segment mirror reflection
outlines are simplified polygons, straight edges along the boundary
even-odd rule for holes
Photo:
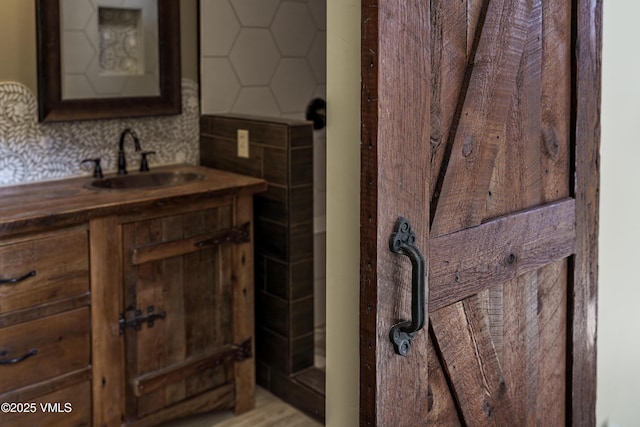
[[[158,28],[157,1],[153,0],[128,1],[121,5],[115,6],[103,0],[61,0],[60,5],[61,29],[61,61],[62,99],[76,99],[141,96],[160,96],[158,61]]]
[[[175,114],[181,113],[180,28],[179,0],[36,0],[38,55],[38,108],[40,122],[115,118]]]

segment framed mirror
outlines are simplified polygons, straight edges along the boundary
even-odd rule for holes
[[[37,31],[38,99],[39,121],[44,122],[70,121],[175,114],[181,113],[181,68],[179,0],[36,0]]]

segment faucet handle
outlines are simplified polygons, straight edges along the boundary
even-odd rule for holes
[[[96,178],[100,179],[104,178],[100,163],[102,159],[98,158],[89,158],[91,159],[86,159],[82,160],[81,164],[87,163],[88,162],[92,162],[96,165],[94,167],[93,177]]]
[[[156,152],[154,151],[143,151],[145,152],[141,152],[141,156],[140,171],[142,172],[146,172],[150,170],[148,164],[147,155],[156,154]]]

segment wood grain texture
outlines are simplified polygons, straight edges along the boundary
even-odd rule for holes
[[[422,2],[398,2],[390,0],[368,0],[362,2],[362,88],[361,227],[361,329],[360,355],[361,359],[360,420],[361,425],[412,425],[426,423],[428,408],[424,404],[427,400],[426,378],[415,376],[414,369],[427,373],[428,339],[426,332],[417,337],[407,358],[396,355],[388,338],[388,330],[400,319],[408,317],[410,299],[409,264],[387,250],[387,241],[399,215],[409,218],[417,232],[417,246],[426,253],[429,223],[423,204],[429,198],[430,156],[429,142],[430,64],[429,4]],[[398,410],[397,402],[403,402],[402,411]]]
[[[431,236],[435,237],[478,224],[482,219],[483,209],[497,154],[505,139],[505,125],[522,55],[525,48],[529,20],[531,13],[531,0],[490,1],[480,33],[477,50],[473,58],[473,66],[466,94],[462,94],[464,102],[452,147],[451,156],[441,170],[445,171],[441,190],[435,189],[439,197],[434,202],[437,207],[432,221]]]
[[[126,329],[128,372],[131,392],[127,399],[129,420],[133,421],[160,412],[170,414],[165,409],[194,398],[202,393],[234,382],[232,357],[220,357],[221,349],[233,347],[234,307],[232,295],[233,276],[242,276],[244,270],[252,270],[252,260],[245,257],[245,264],[234,266],[233,255],[241,246],[229,242],[211,247],[192,244],[203,236],[215,236],[231,228],[239,219],[232,219],[243,207],[234,207],[234,202],[224,205],[213,199],[208,206],[184,206],[182,212],[170,211],[168,216],[159,216],[150,211],[149,218],[138,217],[136,222],[124,224],[123,238],[126,251],[125,275],[126,281],[126,318],[132,319],[137,308],[143,317],[151,306],[155,313],[164,312],[166,317],[155,321],[152,327],[144,323],[138,331]],[[252,389],[233,394],[240,400],[252,399]],[[249,215],[243,224],[250,223],[252,211],[249,205]],[[251,287],[253,275],[243,287]],[[242,203],[251,202],[251,197],[242,198]],[[252,310],[247,316],[252,319]],[[252,328],[247,338],[252,337]]]
[[[539,374],[538,356],[540,339],[537,314],[538,292],[538,276],[536,271],[530,271],[503,286],[504,298],[504,345],[501,361],[507,381],[510,385],[508,389],[513,409],[513,417],[512,421],[515,425],[530,426],[537,426]]]
[[[212,233],[202,234],[183,239],[175,239],[168,242],[152,244],[134,249],[132,256],[132,261],[134,265],[142,264],[153,261],[182,255],[200,251],[202,246],[217,246],[213,244],[205,245],[199,243],[210,240],[219,240],[220,244],[225,243],[225,238],[230,233],[230,228],[225,230],[218,230]]]
[[[58,299],[64,299],[83,294],[89,291],[89,249],[87,227],[82,227],[34,236],[31,240],[15,242],[9,241],[0,243],[0,280],[5,280],[22,277],[29,272],[33,272],[33,276],[16,283],[0,283],[0,315],[42,304],[49,304]]]
[[[541,123],[541,93],[542,17],[540,0],[534,0],[527,28],[527,36],[505,122],[505,132],[506,140],[498,152],[486,198],[486,211],[483,215],[488,218],[504,215],[540,205],[541,187],[541,151],[540,147]]]
[[[427,357],[438,358],[443,370],[429,361],[430,377],[427,401],[432,422],[455,423],[455,410],[463,425],[592,425],[595,369],[598,169],[601,26],[601,1],[507,0],[445,2],[431,1],[431,76],[430,123],[431,206],[422,206],[432,214],[429,305],[434,349]],[[406,262],[388,263],[381,254],[388,232],[380,226],[392,202],[402,209],[406,200],[384,187],[392,181],[398,189],[411,181],[394,162],[396,154],[383,151],[393,145],[379,139],[402,127],[403,104],[382,104],[385,78],[382,71],[393,67],[393,57],[383,57],[378,38],[387,18],[377,1],[363,7],[363,84],[361,286],[362,333],[383,341],[376,328],[383,323],[371,313],[380,311],[380,294],[393,301],[395,313],[406,311],[407,291],[385,287],[406,273]],[[384,380],[375,369],[396,372],[371,352],[380,348],[370,338],[361,340],[362,393],[373,399]],[[374,423],[393,410],[379,405],[376,412],[362,412],[361,423]],[[410,166],[418,162],[413,152],[403,160]],[[416,373],[425,367],[409,359]],[[403,45],[395,39],[397,50]]]
[[[124,424],[128,427],[154,427],[168,420],[177,419],[195,414],[209,412],[215,409],[228,408],[233,404],[233,386],[229,384],[201,394],[192,399],[187,400],[163,409],[144,418],[128,422]]]
[[[571,3],[562,1],[542,3],[543,34],[542,39],[541,100],[542,114],[540,146],[541,202],[547,202],[570,196],[572,176],[571,158],[572,144],[571,138],[572,92],[572,60]],[[566,399],[568,363],[567,317],[569,288],[571,279],[568,268],[568,258],[556,262],[538,271],[538,301],[537,305],[539,333],[538,364],[538,377],[537,419],[538,425],[549,425],[566,423],[567,403]]]
[[[165,296],[164,307],[169,313],[181,313],[185,311],[184,292],[185,288],[184,265],[184,258],[180,256],[174,256],[164,260],[163,265],[165,280],[172,285],[164,287]],[[165,343],[166,361],[169,366],[179,363],[187,358],[186,335],[179,332],[185,330],[185,316],[170,316],[164,319],[166,331],[179,331],[178,332],[167,334]],[[184,236],[184,215],[175,215],[164,219],[162,232],[164,241],[181,240]],[[186,386],[184,377],[166,383],[166,403],[170,405],[186,399]]]
[[[91,365],[87,367],[61,375],[49,381],[38,383],[5,393],[0,395],[1,402],[29,402],[41,396],[45,396],[54,392],[71,386],[83,382],[89,383],[91,379]],[[89,389],[89,395],[92,393]]]
[[[231,345],[221,346],[221,347],[211,355],[196,357],[185,359],[165,368],[141,375],[134,379],[132,383],[134,394],[139,397],[157,390],[163,389],[169,385],[179,383],[185,378],[197,374],[205,369],[209,369],[219,364],[223,363],[228,359],[233,359],[232,355],[235,347]]]
[[[602,0],[581,0],[574,3],[575,59],[574,67],[575,89],[574,105],[575,111],[574,137],[575,151],[575,173],[574,190],[576,201],[576,252],[572,267],[574,281],[569,300],[571,329],[570,370],[571,382],[569,392],[572,410],[566,424],[576,426],[595,425],[596,378],[597,303],[599,199],[599,175],[600,117],[602,45]]]
[[[447,305],[457,302],[530,271],[538,269],[558,259],[567,257],[574,253],[575,235],[575,203],[573,198],[493,220],[487,223],[430,240],[432,257],[429,275],[430,292],[429,311],[433,312]],[[464,256],[460,256],[461,247],[465,251]]]
[[[571,196],[572,146],[572,66],[572,2],[555,1],[543,3],[542,11],[543,15],[542,62],[541,78],[542,82],[542,123],[540,143],[541,147],[541,183],[544,203]]]
[[[526,44],[532,9],[532,1],[492,1],[481,11],[473,49],[470,54],[469,82],[460,95],[461,109],[455,135],[451,136],[451,156],[443,159],[440,175],[441,187],[436,186],[431,208],[434,213],[431,232],[431,239],[479,224],[484,219],[487,194],[489,190],[497,157],[506,140],[506,124]],[[472,296],[462,303],[430,313],[437,344],[465,421],[479,424],[508,423],[513,417],[513,410],[505,378],[492,340],[490,318],[480,309],[483,305],[480,297]],[[459,331],[460,336],[452,337],[451,330]]]
[[[78,382],[44,395],[40,395],[32,397],[27,400],[3,400],[3,402],[24,402],[35,403],[37,410],[31,413],[18,412],[10,413],[0,413],[0,424],[4,427],[45,426],[56,427],[79,426],[87,426],[91,425],[91,413],[92,409],[91,396],[91,382],[87,380],[82,382]],[[41,405],[54,404],[60,403],[60,412],[46,412],[41,409]],[[65,404],[71,404],[70,410]]]
[[[6,393],[36,383],[47,381],[64,374],[86,368],[90,365],[90,315],[88,306],[75,310],[23,323],[0,329],[1,360],[9,360],[21,357],[33,351],[33,355],[18,363],[3,366],[2,384],[0,386],[0,393]]]
[[[468,64],[471,53],[476,28],[482,10],[480,1],[463,1],[433,0],[431,8],[431,83],[432,91],[430,104],[431,172],[430,193],[433,199],[440,172],[440,167],[451,154],[452,137],[455,137],[456,126],[460,119],[460,110],[462,106],[468,83]]]
[[[563,136],[562,124],[568,124],[571,112],[561,106],[570,104],[569,84],[561,71],[570,67],[570,63],[562,62],[561,58],[549,59],[553,52],[567,50],[571,44],[569,31],[559,31],[570,26],[570,17],[560,12],[568,5],[564,2],[544,2],[534,1],[525,51],[520,68],[507,124],[507,136],[510,143],[504,146],[497,159],[487,201],[487,217],[503,214],[516,210],[567,197],[570,173],[566,154],[570,145],[568,139],[556,139]],[[514,423],[521,425],[562,425],[564,418],[564,386],[566,379],[561,374],[565,369],[564,357],[566,353],[565,334],[566,308],[556,303],[566,296],[568,275],[562,275],[562,261],[556,261],[489,290],[491,301],[488,306],[491,323],[498,326],[492,332],[505,375],[509,380],[510,397],[514,410]],[[550,75],[547,67],[558,71],[557,75]],[[548,292],[549,280],[554,284],[553,292]],[[550,130],[550,121],[560,124],[554,126],[557,130]]]
[[[265,180],[207,168],[183,165],[170,166],[154,168],[154,171],[192,172],[204,175],[205,179],[171,187],[139,190],[128,190],[120,191],[91,189],[90,184],[94,179],[86,177],[5,187],[0,188],[0,198],[4,202],[0,206],[0,237],[4,238],[21,233],[40,230],[54,224],[60,227],[82,223],[94,218],[100,218],[105,216],[146,211],[150,208],[168,208],[173,205],[180,205],[193,201],[235,194],[252,194],[266,190]]]
[[[540,336],[538,342],[538,374],[537,421],[538,425],[551,425],[564,423],[566,418],[567,404],[566,396],[567,384],[567,350],[568,344],[567,335],[568,279],[569,275],[568,266],[568,260],[564,259],[538,271],[538,298],[537,307]]]
[[[90,253],[91,271],[91,316],[92,330],[91,339],[93,375],[92,388],[93,401],[102,403],[93,407],[93,426],[111,426],[120,424],[125,412],[124,349],[117,322],[123,306],[122,230],[115,217],[108,217],[103,219],[96,219],[90,222],[91,249]]]
[[[131,329],[126,331],[128,340],[126,349],[135,349],[134,364],[129,366],[129,383],[138,375],[155,371],[166,366],[164,347],[165,341],[165,324],[160,318],[151,328],[144,324],[139,331]],[[132,287],[126,293],[134,295],[133,306],[125,304],[125,312],[130,318],[138,309],[145,315],[150,307],[154,307],[154,311],[165,311],[163,289],[165,283],[161,262],[142,264],[133,269],[131,277],[135,277],[135,281],[125,283],[125,287]],[[145,246],[162,240],[162,218],[124,225],[125,248]],[[165,399],[164,390],[157,390],[136,400],[137,410],[136,415],[140,417],[156,411],[165,405]],[[180,315],[183,313],[170,313],[170,315]],[[132,241],[126,240],[127,235],[131,237]],[[128,262],[125,268],[129,268]]]
[[[263,180],[191,166],[173,166],[162,170],[202,173],[203,180],[195,184],[148,191],[101,191],[88,188],[89,179],[75,179],[3,188],[0,193],[10,204],[0,206],[0,252],[22,267],[34,268],[38,273],[24,282],[34,289],[14,288],[0,319],[0,334],[10,347],[7,353],[12,355],[21,348],[15,333],[38,347],[38,354],[18,365],[30,369],[28,373],[12,370],[25,383],[15,383],[13,377],[8,377],[8,396],[36,399],[46,396],[66,396],[80,382],[92,391],[83,393],[86,408],[78,399],[77,420],[87,413],[93,420],[78,421],[79,425],[114,426],[138,420],[140,414],[154,414],[143,422],[156,424],[161,420],[197,411],[230,406],[236,396],[230,363],[212,366],[196,372],[170,372],[169,381],[159,380],[137,399],[128,382],[138,374],[148,374],[185,360],[189,355],[212,350],[219,340],[232,341],[232,276],[237,273],[246,289],[251,289],[253,276],[233,269],[231,246],[185,251],[182,244],[171,244],[132,264],[132,250],[159,242],[192,241],[194,237],[216,235],[221,230],[228,230],[236,221],[230,217],[240,212],[244,223],[251,221],[251,196],[265,187]],[[143,316],[151,305],[156,313],[165,309],[175,315],[167,322],[157,319],[152,329],[144,324],[138,334],[127,329],[124,337],[120,335],[119,318],[124,311],[130,321],[136,308],[141,308]],[[239,269],[252,271],[252,258],[243,254]],[[238,199],[250,206],[231,208]],[[33,357],[40,362],[37,367],[30,367]],[[241,382],[253,384],[245,375]],[[193,298],[185,300],[185,289]],[[208,391],[222,385],[222,391]],[[16,271],[5,269],[12,276]]]
[[[231,255],[230,273],[232,278],[231,285],[231,295],[233,318],[233,342],[237,344],[247,340],[251,341],[252,354],[255,354],[254,320],[254,293],[253,282],[254,278],[253,261],[254,253],[253,238],[248,242],[238,245]],[[234,410],[236,414],[240,414],[253,408],[255,404],[255,359],[252,357],[234,364],[235,394],[236,398]],[[243,197],[237,201],[234,217],[234,227],[252,221],[253,215],[253,201],[251,197]]]
[[[432,329],[430,331],[428,369],[428,398],[427,402],[428,410],[427,426],[443,426],[458,427],[463,425],[459,415],[456,404],[445,375],[444,370],[433,344],[435,340]]]
[[[482,300],[476,296],[467,299],[459,303],[447,306],[431,314],[431,322],[437,341],[436,345],[441,356],[446,373],[451,382],[455,397],[465,423],[473,423],[473,425],[507,425],[513,418],[513,411],[507,382],[491,336],[489,319],[482,310]]]

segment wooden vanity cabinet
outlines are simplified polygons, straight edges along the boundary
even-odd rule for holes
[[[9,404],[0,414],[0,426],[44,425],[49,426],[87,426],[91,424],[91,319],[89,301],[89,258],[87,225],[16,237],[0,242],[0,403]]]
[[[250,356],[251,348],[251,337],[246,337],[247,342],[236,342],[233,332],[234,295],[233,270],[235,245],[250,242],[249,223],[234,225],[232,199],[227,198],[199,208],[157,217],[158,212],[152,212],[151,216],[144,215],[132,222],[123,224],[124,284],[124,312],[120,321],[125,337],[125,352],[127,379],[127,419],[141,418],[207,392],[212,403],[227,399],[229,407],[233,406],[234,364]]]
[[[254,342],[253,235],[253,194],[266,189],[264,180],[193,166],[171,166],[166,171],[198,174],[200,179],[188,184],[147,190],[117,191],[92,189],[90,177],[12,187],[0,188],[0,299],[0,401],[36,405],[34,413],[0,411],[0,426],[87,426],[104,427],[155,426],[169,420],[216,409],[231,408],[238,414],[254,407],[255,373]],[[55,412],[44,412],[39,403],[58,405]]]
[[[228,196],[193,203],[151,207],[135,213],[122,215],[109,221],[101,220],[91,225],[97,235],[115,231],[110,240],[93,242],[97,251],[107,253],[108,264],[122,272],[120,286],[114,284],[121,292],[111,310],[97,315],[108,317],[113,325],[96,335],[96,346],[112,350],[94,356],[94,373],[103,372],[100,376],[107,381],[94,383],[95,398],[112,406],[94,410],[94,425],[110,420],[106,425],[116,425],[114,420],[123,419],[123,425],[154,425],[167,420],[214,409],[231,408],[239,413],[253,407],[255,372],[253,356],[253,252],[251,227],[252,197],[239,198]],[[107,319],[94,319],[94,324],[108,324]],[[113,327],[114,317],[119,325]],[[111,287],[97,284],[104,289]]]

